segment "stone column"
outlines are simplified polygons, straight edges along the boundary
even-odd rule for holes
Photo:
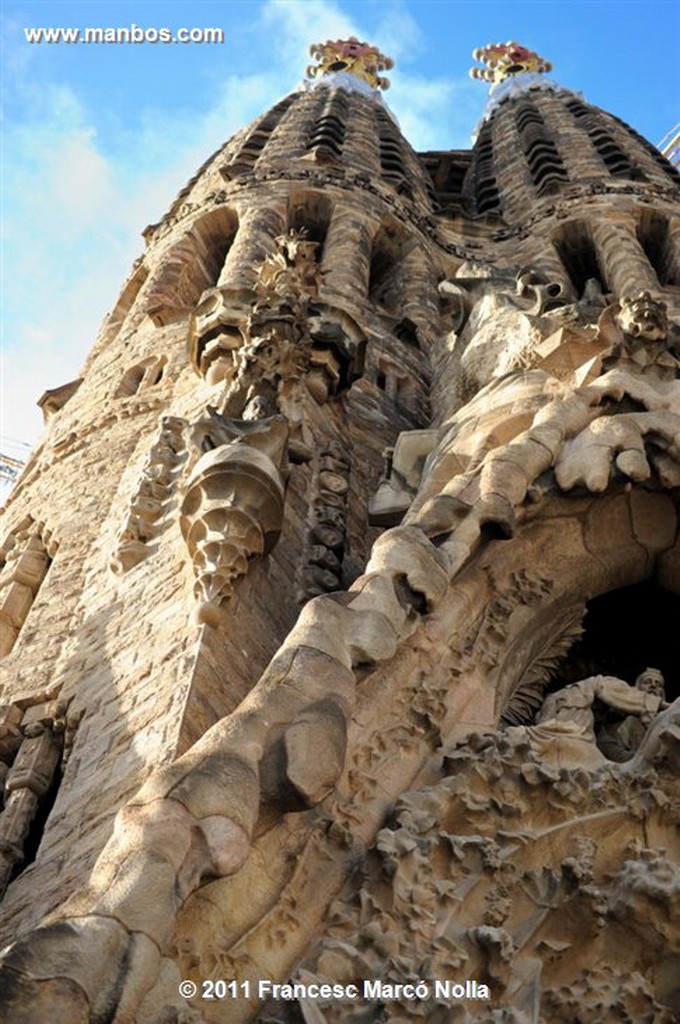
[[[636,236],[633,226],[626,222],[601,221],[593,226],[593,239],[598,259],[608,290],[618,298],[627,295],[635,295],[643,290],[658,291],[659,287],[658,281],[646,255]]]
[[[377,224],[367,219],[361,211],[338,204],[334,209],[324,245],[321,268],[323,296],[332,302],[333,293],[343,295],[354,302],[366,300],[368,295],[372,249],[372,242],[377,230]]]
[[[26,734],[13,765],[8,772],[5,787],[7,798],[4,810],[0,816],[0,899],[10,881],[15,867],[24,857],[24,846],[29,834],[31,825],[41,800],[51,786],[60,758],[60,747],[55,741],[51,729],[38,723],[27,728]]]
[[[532,266],[545,277],[547,281],[559,283],[562,287],[562,295],[566,301],[575,301],[578,297],[564,265],[560,259],[555,248],[552,244],[548,244],[532,262]]]
[[[239,226],[233,243],[228,253],[217,283],[217,287],[238,289],[252,287],[256,274],[255,268],[274,248],[274,239],[286,230],[285,208],[282,203],[279,209],[270,205],[262,207],[256,205],[245,210],[239,216]]]
[[[680,217],[669,218],[667,240],[666,282],[670,284],[680,284]]]

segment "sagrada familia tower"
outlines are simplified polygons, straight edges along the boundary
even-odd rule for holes
[[[680,1012],[679,802],[680,424],[680,193],[675,168],[631,128],[549,78],[549,63],[513,42],[475,52],[491,92],[471,150],[415,153],[382,99],[390,59],[352,38],[313,47],[306,83],[232,138],[199,169],[161,221],[145,229],[146,253],[137,261],[78,379],[40,398],[48,428],[5,509],[1,541],[0,878],[0,1021],[7,1024],[673,1024]]]

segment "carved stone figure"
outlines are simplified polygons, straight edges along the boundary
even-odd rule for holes
[[[608,716],[597,726],[597,744],[604,755],[611,761],[624,762],[631,759],[640,746],[655,717],[668,706],[665,702],[664,678],[661,672],[652,668],[647,668],[634,680],[636,689],[660,698],[661,703],[657,712],[646,711],[641,714],[627,715],[621,722],[620,715]]]
[[[612,676],[594,676],[569,685],[547,696],[537,716],[535,726],[510,728],[513,737],[521,735],[512,730],[525,730],[533,750],[544,760],[565,767],[594,769],[605,764],[608,758],[597,743],[594,706],[597,701],[618,712],[631,716],[639,717],[644,726],[649,725],[653,717],[663,706],[663,677],[653,669],[639,675],[634,686]],[[632,740],[630,725],[613,740],[610,725],[607,729],[607,744],[614,747],[615,757],[610,760],[623,760],[622,755]],[[621,726],[625,722],[621,714]]]

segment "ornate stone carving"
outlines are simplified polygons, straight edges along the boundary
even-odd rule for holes
[[[247,341],[247,320],[253,296],[249,291],[224,288],[212,288],[202,294],[201,299],[191,316],[189,334],[189,354],[194,369],[211,384],[232,380],[237,368],[233,353]]]
[[[635,298],[622,298],[617,319],[619,324],[625,335],[650,341],[658,341],[666,338],[669,328],[666,312],[666,304],[652,298],[649,292],[642,292]]]
[[[261,263],[253,292],[219,288],[205,292],[191,319],[189,346],[193,366],[212,384],[224,382],[227,390],[221,407],[227,416],[253,420],[281,413],[288,418],[291,428],[291,452],[295,457],[309,458],[312,440],[304,426],[302,412],[305,392],[321,403],[348,384],[359,368],[364,338],[348,314],[331,310],[317,300],[319,268],[315,255],[319,243],[307,241],[304,232],[293,230],[275,239],[276,249]]]
[[[117,574],[122,574],[137,564],[151,552],[150,543],[158,534],[162,518],[173,493],[178,469],[186,457],[186,449],[183,433],[185,421],[176,417],[162,417],[159,433],[150,451],[142,472],[141,481],[131,502],[127,520],[120,533],[116,552],[110,563],[112,571]]]
[[[194,466],[188,481],[181,509],[180,527],[192,559],[196,576],[195,592],[202,621],[215,623],[219,606],[231,596],[235,581],[246,573],[252,560],[267,555],[278,539],[283,517],[284,479],[288,427],[282,416],[251,422],[229,420],[211,409],[210,418],[194,426],[194,436],[201,439],[200,447],[205,453]]]
[[[487,670],[499,665],[510,630],[510,620],[513,613],[521,606],[537,607],[550,594],[554,587],[554,581],[526,569],[519,569],[513,572],[505,585],[494,584],[491,596],[484,610],[481,620],[472,627],[466,636],[461,653],[470,665],[481,665]]]
[[[602,363],[606,370],[618,365],[634,373],[651,373],[660,378],[668,381],[677,377],[680,366],[680,332],[676,324],[668,321],[666,304],[655,299],[647,292],[641,292],[637,297],[624,297],[617,303],[607,308],[600,317],[598,328],[599,336],[607,342],[608,348]]]
[[[2,568],[0,572],[0,656],[11,652],[57,549],[50,530],[46,529],[44,524],[29,519],[6,539],[0,552]]]
[[[346,525],[346,509],[350,460],[345,447],[336,441],[323,446],[319,452],[313,485],[314,495],[311,503],[310,539],[307,564],[303,573],[303,585],[300,597],[302,601],[319,594],[340,589]]]
[[[294,980],[336,981],[348,986],[370,976],[398,986],[417,978],[426,981],[428,999],[408,1000],[402,994],[384,1001],[332,999],[322,1005],[324,1024],[380,1018],[393,1023],[417,1019],[434,1024],[455,1011],[469,1024],[495,1021],[499,1005],[517,1021],[585,1021],[602,1024],[639,1020],[642,1012],[661,1024],[673,1021],[673,985],[668,983],[678,934],[674,919],[680,888],[677,870],[663,850],[674,828],[665,808],[674,791],[672,773],[603,763],[586,772],[579,766],[569,770],[541,757],[518,729],[471,735],[446,754],[443,780],[403,796],[362,864],[359,882],[331,906],[325,935],[301,964]],[[451,977],[486,985],[485,993],[464,1003],[448,1002],[440,980]],[[621,970],[615,976],[600,953],[613,941],[619,951]],[[624,819],[626,834],[637,838],[622,847],[618,840]],[[643,840],[649,829],[657,836],[653,849]],[[276,1020],[288,1023],[295,1018],[284,1011]],[[626,690],[643,693],[617,681]]]
[[[316,253],[318,243],[307,240],[305,231],[291,229],[288,233],[275,239],[276,249],[261,265],[256,284],[256,292],[258,296],[257,310],[269,307],[276,308],[278,304],[276,297],[292,307],[292,312],[297,315],[305,314],[308,298],[317,294],[319,281],[319,266]]]
[[[32,824],[41,802],[52,786],[60,762],[63,742],[65,704],[53,702],[32,705],[22,714],[14,710],[10,732],[14,734],[18,717],[20,721],[19,736],[11,736],[16,752],[13,759],[8,758],[9,766],[4,779],[5,800],[0,819],[0,900],[25,854],[25,846]]]

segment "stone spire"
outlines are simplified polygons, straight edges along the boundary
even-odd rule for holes
[[[485,67],[476,66],[470,69],[470,76],[474,79],[490,83],[491,87],[482,118],[482,124],[490,118],[501,103],[505,100],[525,94],[529,90],[540,89],[552,91],[562,91],[562,87],[550,79],[545,77],[545,73],[551,71],[553,66],[551,62],[532,51],[513,41],[491,44],[473,51],[473,58],[483,63]]]

